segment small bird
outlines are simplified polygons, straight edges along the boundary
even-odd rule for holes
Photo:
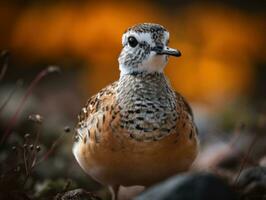
[[[180,57],[181,53],[177,50],[167,46],[169,42],[169,33],[162,25],[150,23],[143,23],[132,26],[125,31],[122,37],[122,43],[123,47],[118,60],[119,61],[120,79],[106,87],[90,98],[80,112],[73,149],[73,153],[81,168],[94,179],[104,185],[109,186],[113,200],[117,199],[118,190],[120,185],[127,186],[136,185],[149,186],[177,173],[188,169],[197,155],[199,143],[197,133],[197,129],[194,123],[192,111],[186,100],[172,88],[163,71],[168,61],[169,56]]]

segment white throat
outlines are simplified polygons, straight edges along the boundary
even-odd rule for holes
[[[123,64],[124,63],[119,63],[120,75],[129,74],[135,72],[143,72],[152,73],[157,72],[162,73],[168,61],[168,56],[162,55],[157,55],[153,52],[151,52],[150,56],[141,63],[134,67],[130,67]]]

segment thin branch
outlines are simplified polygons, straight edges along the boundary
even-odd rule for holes
[[[28,175],[28,165],[26,155],[26,148],[28,148],[24,146],[23,149],[23,160],[25,168],[26,174],[27,177]]]
[[[255,135],[249,146],[249,147],[245,156],[242,160],[238,173],[235,179],[235,185],[239,184],[238,183],[239,178],[248,160],[250,154],[257,140],[258,136],[259,135]]]
[[[32,152],[32,159],[33,157],[31,165],[31,170],[35,167],[37,160],[37,153],[39,153],[35,150],[37,146],[37,145],[39,142],[41,130],[40,131],[40,126],[38,126],[36,137],[33,145],[34,150]]]
[[[3,79],[6,73],[8,66],[10,54],[9,53],[7,50],[5,50],[1,52],[1,56],[3,59],[3,66],[0,73],[0,81]]]
[[[53,152],[55,148],[58,144],[61,139],[62,139],[65,134],[66,133],[62,133],[53,143],[50,148],[45,154],[38,162],[36,165],[40,164],[42,162],[48,158]]]
[[[59,71],[59,68],[54,66],[51,66],[41,71],[34,79],[30,84],[26,91],[26,92],[17,108],[15,113],[11,118],[6,129],[5,128],[4,134],[1,140],[1,144],[3,144],[11,132],[12,129],[15,125],[17,121],[17,119],[23,108],[25,103],[28,98],[32,93],[34,88],[44,77],[50,73],[57,72]]]
[[[22,86],[23,83],[22,80],[18,80],[16,83],[15,87],[14,87],[8,95],[8,96],[1,106],[0,107],[0,114],[2,111],[8,103],[14,94],[17,89]]]

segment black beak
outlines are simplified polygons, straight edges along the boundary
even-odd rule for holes
[[[178,50],[172,48],[159,46],[154,46],[156,47],[152,47],[151,50],[156,52],[159,55],[167,55],[172,56],[179,57],[181,56],[181,52]]]

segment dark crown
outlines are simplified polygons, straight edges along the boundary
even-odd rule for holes
[[[128,28],[125,32],[131,31],[140,32],[138,33],[157,32],[162,32],[167,31],[164,27],[158,24],[152,23],[140,23],[142,24],[137,24],[133,26]]]

